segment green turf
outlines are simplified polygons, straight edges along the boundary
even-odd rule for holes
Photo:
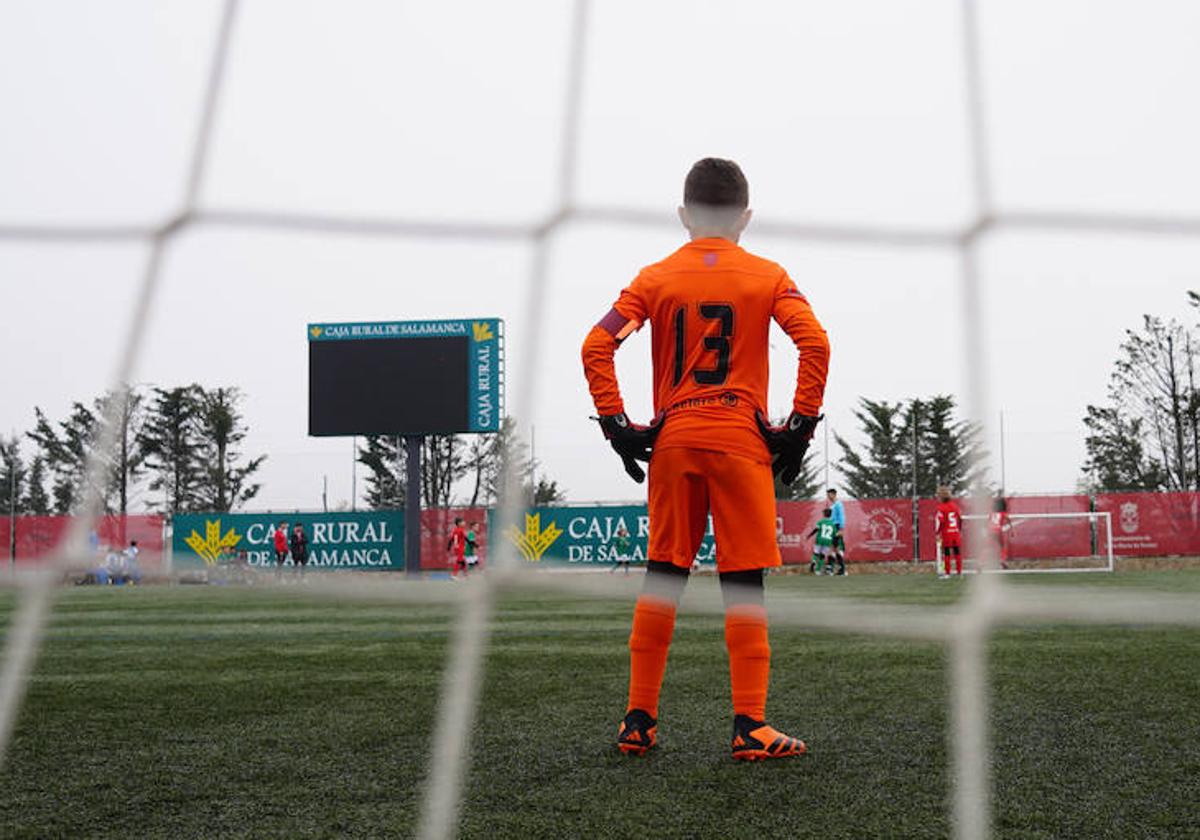
[[[386,837],[411,835],[431,742],[430,735],[449,624],[445,608],[331,603],[314,597],[284,598],[258,590],[181,588],[73,589],[62,592],[0,783],[0,837]],[[508,596],[497,617],[460,834],[471,838],[943,837],[949,834],[946,669],[940,645],[776,628],[770,715],[777,725],[808,740],[813,753],[805,758],[748,766],[730,762],[727,673],[720,618],[682,614],[661,701],[660,748],[642,760],[623,758],[613,747],[615,723],[623,710],[630,603]],[[1200,837],[1200,631],[1156,628],[1043,627],[1002,630],[991,643],[997,836],[1017,838]],[[770,591],[801,589],[883,603],[943,605],[959,596],[961,585],[924,576],[863,576],[840,579],[772,578]],[[1089,584],[1196,593],[1200,604],[1200,572],[1175,572],[1086,576]],[[1015,585],[1079,585],[1081,577],[1014,578]],[[13,601],[5,595],[0,605],[6,620]]]

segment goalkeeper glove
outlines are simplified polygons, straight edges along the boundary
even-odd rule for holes
[[[661,413],[654,418],[648,426],[632,423],[624,412],[613,415],[604,415],[596,418],[604,435],[621,458],[629,476],[639,483],[645,481],[645,473],[637,461],[649,461],[653,445],[663,423],[664,417]]]
[[[818,423],[823,419],[823,415],[813,417],[792,412],[782,426],[770,426],[764,419],[761,413],[756,412],[756,420],[769,451],[775,456],[772,467],[773,474],[778,476],[785,485],[790,485],[798,476],[803,464],[803,460]]]

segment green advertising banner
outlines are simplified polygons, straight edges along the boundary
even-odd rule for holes
[[[504,535],[516,546],[524,562],[554,565],[601,566],[616,563],[618,551],[617,536],[622,525],[631,537],[630,560],[639,563],[645,563],[649,523],[646,505],[625,505],[621,506],[584,506],[531,508],[522,514],[518,525]],[[715,544],[710,520],[696,558],[705,564],[715,563]],[[494,534],[495,510],[489,513],[489,532]]]
[[[238,514],[234,513],[178,514],[173,519],[173,562],[179,567],[215,566],[224,551],[246,549],[250,566],[267,568],[275,566],[274,531],[280,522],[287,522],[289,535],[297,524],[302,525],[308,538],[308,568],[318,570],[335,569],[404,571],[404,527],[402,511],[348,512],[276,514]]]

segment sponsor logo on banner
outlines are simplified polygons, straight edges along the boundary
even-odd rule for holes
[[[1157,551],[1159,547],[1157,541],[1151,533],[1139,533],[1142,527],[1141,514],[1138,502],[1129,501],[1120,503],[1118,510],[1118,521],[1120,532],[1113,537],[1114,548],[1121,550],[1148,553]],[[1155,531],[1151,526],[1150,531]],[[1150,515],[1151,521],[1154,516]]]
[[[472,322],[472,328],[474,341],[478,343],[495,339],[495,334],[492,329],[490,324],[486,322]]]
[[[221,519],[205,520],[205,536],[201,537],[196,530],[192,530],[189,536],[183,541],[209,566],[215,565],[226,550],[235,548],[243,537],[231,528],[222,536],[221,531]]]
[[[1139,512],[1137,503],[1133,502],[1128,502],[1120,504],[1119,520],[1122,531],[1127,534],[1132,534],[1137,532],[1139,528]]]
[[[307,566],[316,569],[386,570],[403,568],[403,511],[373,511],[287,514],[179,514],[174,519],[174,561],[183,565],[202,563],[211,567],[229,556],[229,550],[246,550],[249,565],[259,567],[275,566],[274,533],[279,522],[287,520],[289,536],[296,525],[302,525],[308,540]]]
[[[523,527],[510,527],[504,535],[518,550],[526,562],[550,565],[567,564],[591,565],[615,563],[620,552],[616,544],[618,532],[623,526],[632,541],[627,556],[634,563],[645,562],[649,532],[649,519],[645,504],[611,506],[548,507],[525,511]],[[710,519],[696,557],[704,564],[715,561],[715,545]],[[494,526],[495,511],[489,513]]]
[[[525,513],[525,529],[523,533],[511,525],[507,535],[528,562],[539,562],[547,550],[562,535],[563,531],[552,519],[543,530],[540,523],[541,513],[531,514]]]
[[[901,538],[902,523],[898,514],[892,509],[879,507],[865,510],[865,519],[862,525],[863,538],[862,547],[869,551],[882,554],[889,554],[904,544]]]

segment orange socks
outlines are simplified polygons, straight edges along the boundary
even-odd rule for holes
[[[729,655],[732,696],[735,715],[742,714],[760,721],[764,719],[770,667],[770,648],[768,640],[767,614],[764,606],[751,604],[732,605],[726,612],[725,625],[726,642]]]
[[[642,709],[657,719],[658,713],[658,701],[676,616],[676,605],[671,601],[643,593],[636,602],[632,630],[629,642],[631,667],[629,695],[629,709]]]
[[[770,668],[770,653],[766,610],[762,605],[742,604],[730,607],[726,612],[725,633],[730,665],[730,676],[734,713],[746,715],[756,720],[764,720]],[[632,631],[629,642],[631,667],[628,709],[643,709],[653,717],[658,718],[658,700],[675,623],[676,605],[671,601],[644,594],[636,602]]]

